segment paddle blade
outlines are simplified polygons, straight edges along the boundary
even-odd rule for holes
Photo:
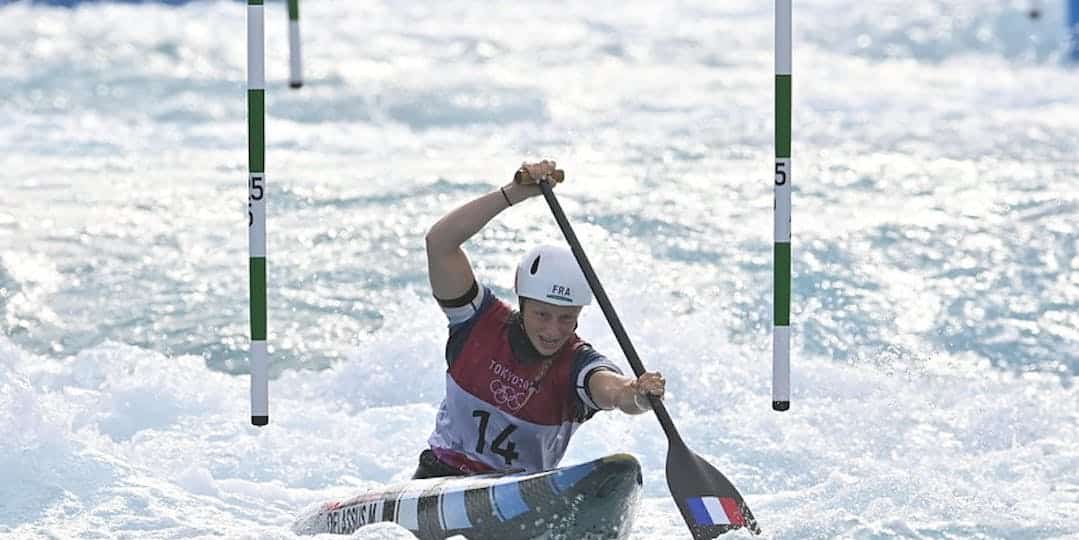
[[[680,441],[672,441],[667,457],[666,472],[669,488],[681,513],[695,540],[712,539],[733,529],[746,528],[759,535],[761,531],[755,519],[739,493],[727,478],[714,467],[691,451]]]

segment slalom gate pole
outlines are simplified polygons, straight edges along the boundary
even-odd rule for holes
[[[792,0],[775,0],[775,160],[774,215],[774,301],[772,406],[775,411],[787,411],[790,406],[790,312],[791,290],[791,133],[792,86],[791,82],[792,46]]]
[[[300,41],[299,10],[299,0],[288,0],[287,2],[289,21],[289,30],[290,74],[289,84],[290,88],[297,89],[303,86]]]
[[[247,86],[248,125],[249,251],[249,299],[251,340],[250,344],[251,404],[251,423],[257,426],[267,425],[269,420],[268,407],[267,311],[266,246],[265,206],[266,198],[265,163],[265,130],[264,19],[263,0],[248,0],[247,13],[247,65],[248,69]]]

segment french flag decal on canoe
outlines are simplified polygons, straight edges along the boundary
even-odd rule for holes
[[[687,506],[698,525],[729,525],[740,527],[745,525],[745,519],[736,500],[728,497],[692,497],[687,499]]]

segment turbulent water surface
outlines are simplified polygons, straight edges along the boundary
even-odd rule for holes
[[[423,246],[424,231],[449,208],[503,184],[523,159],[555,158],[569,177],[557,192],[646,366],[668,376],[670,410],[689,445],[725,473],[743,493],[768,538],[1079,538],[1079,196],[1075,192],[1079,138],[1079,72],[1062,60],[1064,6],[1042,1],[1042,18],[1028,19],[1029,2],[811,0],[795,4],[793,152],[793,406],[786,414],[771,411],[773,56],[772,4],[751,1],[397,2],[306,1],[301,8],[305,87],[289,91],[285,5],[267,4],[267,159],[271,424],[258,430],[248,423],[247,155],[245,5],[233,1],[156,4],[79,3],[73,8],[10,1],[0,10],[0,332],[0,535],[16,538],[291,538],[290,521],[305,505],[408,478],[429,432],[443,391],[444,317],[429,295]],[[663,478],[667,442],[654,418],[605,413],[580,428],[565,463],[628,450],[645,468],[645,494],[633,539],[687,537]],[[466,246],[480,279],[510,300],[515,260],[535,243],[563,241],[544,203],[536,199],[504,213]],[[630,371],[598,307],[583,314],[580,333]],[[407,538],[402,528],[383,526],[356,533],[359,538]]]

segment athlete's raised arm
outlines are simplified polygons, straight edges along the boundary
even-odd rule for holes
[[[425,235],[429,278],[435,298],[443,300],[456,299],[467,293],[475,279],[470,262],[461,246],[497,215],[510,206],[541,193],[537,184],[512,181],[498,190],[487,193],[456,208],[436,222]],[[554,173],[555,162],[546,160],[539,163],[522,165],[528,172],[527,177],[540,178]]]

